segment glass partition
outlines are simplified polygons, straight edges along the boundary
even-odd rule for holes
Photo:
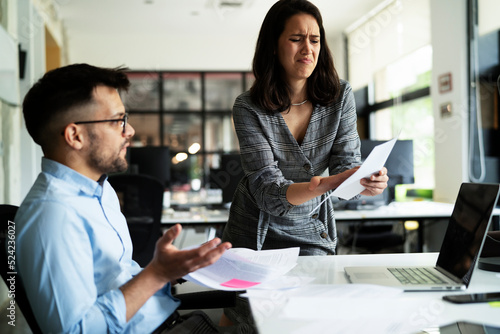
[[[123,102],[127,110],[137,112],[157,112],[160,110],[159,77],[157,73],[151,72],[145,72],[143,73],[128,73],[128,77],[130,81],[130,87],[127,93],[122,95]]]
[[[131,71],[127,73],[131,83],[130,91],[121,95],[130,117],[130,123],[134,128],[136,133],[132,141],[132,146],[140,147],[149,146],[169,147],[172,156],[171,167],[171,184],[176,190],[198,191],[204,188],[210,188],[210,176],[212,165],[221,155],[238,153],[239,147],[231,115],[234,102],[237,96],[253,83],[253,74],[246,72],[223,72],[137,71]]]
[[[202,108],[202,104],[201,73],[163,73],[163,102],[164,110],[171,111],[192,111],[201,112]]]
[[[206,111],[230,111],[232,108],[236,97],[243,92],[243,85],[241,73],[207,73],[205,77],[205,95]]]

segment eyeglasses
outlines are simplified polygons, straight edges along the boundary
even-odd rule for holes
[[[117,123],[121,122],[120,126],[122,127],[122,133],[124,134],[126,130],[126,126],[128,121],[129,114],[125,114],[123,118],[119,119],[110,119],[104,120],[86,121],[74,122],[74,124],[89,124],[93,123],[112,122],[117,122]]]

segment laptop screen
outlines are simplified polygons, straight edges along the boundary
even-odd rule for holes
[[[471,275],[486,233],[492,213],[496,203],[499,191],[499,185],[491,184],[463,183],[460,189],[448,227],[441,248],[437,262],[437,266],[460,278],[467,286],[470,281]]]

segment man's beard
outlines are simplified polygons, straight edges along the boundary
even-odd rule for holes
[[[126,143],[125,141],[115,157],[105,156],[102,151],[99,147],[93,143],[99,142],[96,135],[93,131],[89,131],[89,138],[91,142],[91,146],[89,156],[91,166],[100,171],[104,174],[123,172],[128,169],[128,163],[124,157],[123,159],[120,155],[121,150]]]

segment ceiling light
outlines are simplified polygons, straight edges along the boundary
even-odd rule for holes
[[[238,8],[242,6],[246,2],[243,0],[219,0],[218,3],[219,7],[222,8],[226,7],[229,8]]]
[[[195,154],[199,151],[201,147],[199,143],[194,143],[188,148],[188,152],[191,154]]]
[[[245,8],[247,9],[252,5],[253,0],[210,0],[210,7],[212,7],[219,16],[223,19],[227,18],[230,14],[234,14],[235,12],[240,11]]]
[[[177,153],[175,157],[177,161],[181,162],[187,159],[188,157],[187,153],[183,152],[179,152],[181,153]]]

